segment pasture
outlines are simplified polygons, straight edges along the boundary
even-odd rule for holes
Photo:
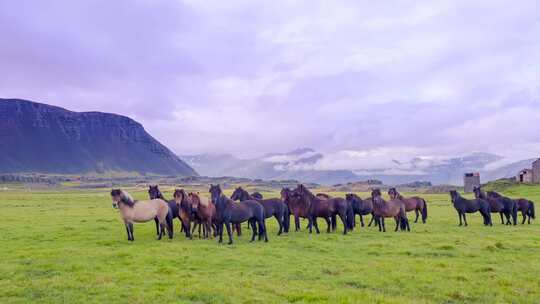
[[[302,231],[276,236],[277,225],[274,219],[267,219],[269,242],[248,243],[249,233],[243,224],[245,234],[231,246],[217,244],[217,240],[186,239],[179,231],[179,222],[175,219],[175,238],[156,241],[154,222],[135,225],[135,243],[127,242],[125,229],[116,210],[111,207],[110,189],[29,192],[21,191],[0,191],[0,303],[96,302],[133,303],[268,303],[355,303],[360,302],[395,303],[539,303],[540,296],[540,220],[531,225],[501,226],[498,215],[493,215],[494,227],[483,227],[480,214],[468,215],[469,227],[458,227],[458,218],[447,194],[423,195],[428,203],[429,216],[426,224],[411,222],[411,232],[378,232],[376,228],[359,228],[345,236],[341,234],[341,222],[336,233],[308,234],[305,228],[307,221],[302,222]],[[540,203],[540,186],[521,186],[504,189],[503,193],[514,197],[523,196]],[[128,189],[138,199],[148,198],[145,189]],[[166,198],[172,198],[172,188],[163,188]],[[266,197],[279,197],[278,191],[262,193]],[[327,225],[319,220],[321,228]]]

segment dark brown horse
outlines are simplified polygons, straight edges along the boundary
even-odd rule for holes
[[[281,198],[286,205],[287,205],[289,210],[289,214],[292,214],[294,217],[295,227],[295,231],[301,230],[300,223],[300,218],[309,219],[309,207],[302,203],[300,198],[297,196],[293,196],[293,191],[288,188],[282,188],[281,193]]]
[[[521,212],[523,217],[522,223],[523,225],[527,219],[529,225],[530,223],[531,225],[531,218],[535,220],[535,211],[534,202],[531,201],[523,198],[519,198],[514,200],[517,206],[519,212],[520,211]]]
[[[425,223],[428,215],[427,210],[427,205],[426,201],[422,198],[417,196],[409,197],[405,197],[400,194],[395,188],[389,188],[388,194],[392,200],[401,200],[405,204],[405,208],[407,212],[414,210],[416,217],[414,223],[418,222],[420,212],[422,216],[422,222]]]
[[[503,196],[497,193],[492,191],[488,191],[487,194],[481,190],[481,187],[474,187],[473,190],[477,199],[482,199],[488,202],[490,206],[491,213],[499,213],[501,220],[502,224],[505,224],[503,214],[507,219],[506,225],[511,225],[511,219],[513,219],[513,224],[516,225],[517,223],[517,207],[516,202],[509,198]]]
[[[203,238],[209,238],[213,228],[214,230],[214,235],[218,234],[215,228],[216,222],[216,209],[214,204],[209,200],[205,198],[202,200],[198,193],[190,192],[188,195],[191,205],[191,209],[195,216],[200,219],[201,224],[203,228]]]
[[[300,202],[304,204],[307,207],[309,216],[309,229],[311,234],[313,225],[317,233],[320,233],[316,219],[321,218],[325,219],[328,225],[327,232],[330,232],[331,222],[332,217],[339,216],[344,226],[343,234],[347,234],[348,229],[347,214],[347,202],[342,198],[338,198],[320,199],[311,192],[302,184],[301,184],[294,190],[292,195],[300,198]]]
[[[353,213],[352,216],[353,226],[356,226],[355,219],[356,215],[359,215],[362,228],[364,225],[363,216],[366,215],[371,214],[373,219],[373,203],[372,199],[368,199],[364,200],[357,195],[353,193],[349,193],[345,195],[347,202],[349,202],[352,208]]]
[[[254,200],[258,201],[264,208],[264,212],[265,218],[274,217],[278,223],[279,227],[278,235],[281,235],[282,231],[288,232],[289,228],[289,210],[286,204],[282,200],[278,198],[264,199],[257,199],[253,197],[245,190],[241,187],[237,187],[231,196],[231,199],[235,201],[237,200],[241,201]]]
[[[260,240],[264,239],[266,243],[268,240],[266,230],[264,212],[263,206],[258,202],[254,200],[248,200],[237,203],[227,197],[223,194],[219,185],[211,185],[209,192],[216,207],[216,216],[218,227],[219,242],[222,243],[223,233],[223,227],[226,227],[229,240],[229,244],[233,244],[231,229],[231,224],[240,224],[247,221],[252,226],[252,236],[251,241],[253,242],[258,231]]]
[[[399,200],[395,200],[385,201],[382,197],[380,189],[373,189],[372,192],[373,208],[373,212],[375,216],[378,221],[379,231],[386,232],[384,220],[385,218],[389,218],[391,217],[395,219],[396,225],[395,231],[398,231],[398,229],[410,231],[410,227],[405,209],[405,206],[403,202]]]
[[[178,214],[183,226],[183,230],[187,238],[192,238],[192,232],[190,231],[191,223],[194,219],[192,216],[191,203],[187,194],[183,189],[175,189],[173,196],[174,196],[174,200],[177,206]]]
[[[330,199],[331,197],[330,195],[323,193],[317,193],[316,196],[317,197],[321,199]]]

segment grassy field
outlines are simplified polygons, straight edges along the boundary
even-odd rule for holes
[[[394,232],[380,233],[374,228],[362,228],[345,237],[339,233],[311,235],[304,231],[277,237],[275,221],[269,220],[270,243],[248,243],[247,235],[241,238],[232,246],[218,245],[216,240],[187,240],[178,233],[173,240],[155,241],[154,223],[135,225],[135,243],[127,242],[124,228],[106,190],[26,192],[22,191],[0,191],[0,303],[56,302],[137,303],[161,302],[166,303],[248,303],[262,302],[285,303],[331,302],[336,303],[540,303],[540,223],[510,227],[501,225],[496,215],[493,227],[483,227],[480,215],[469,216],[469,228],[457,227],[458,218],[446,194],[424,195],[429,204],[428,224],[412,224],[412,233]],[[540,203],[540,187],[521,186],[504,189],[509,195],[527,197]],[[135,198],[146,198],[144,191],[133,191]],[[278,193],[264,193],[268,198]]]

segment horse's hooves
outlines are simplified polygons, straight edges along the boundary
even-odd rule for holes
[[[232,245],[233,244],[232,240],[231,242],[228,242],[228,245]]]

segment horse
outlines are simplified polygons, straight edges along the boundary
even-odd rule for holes
[[[316,196],[317,197],[321,199],[330,199],[331,197],[330,195],[323,193],[317,193]]]
[[[300,201],[300,198],[292,195],[293,191],[288,188],[282,188],[281,193],[280,191],[282,201],[286,204],[289,210],[288,213],[294,215],[295,227],[295,231],[301,230],[299,218],[304,218],[309,219],[308,207]]]
[[[406,212],[414,210],[416,217],[414,223],[418,222],[420,212],[422,216],[422,223],[426,223],[427,215],[428,217],[427,208],[427,203],[423,198],[416,196],[406,198],[401,195],[395,188],[391,188],[388,190],[388,194],[392,200],[401,200],[405,205]]]
[[[395,200],[385,201],[382,197],[380,189],[373,189],[371,194],[372,198],[373,206],[373,213],[376,219],[376,223],[377,223],[379,227],[379,231],[386,232],[384,218],[394,217],[396,224],[395,232],[399,230],[398,229],[410,231],[410,227],[405,208],[405,204],[399,200]]]
[[[191,209],[195,216],[199,218],[202,224],[203,228],[203,237],[208,239],[213,227],[215,236],[218,230],[214,228],[216,220],[216,207],[212,202],[207,199],[201,200],[201,199],[198,193],[190,192],[188,196],[191,203]]]
[[[147,222],[157,218],[160,228],[160,232],[157,236],[160,241],[166,228],[170,239],[174,238],[171,226],[172,220],[172,216],[167,202],[161,199],[156,199],[145,201],[135,201],[127,192],[120,189],[111,189],[112,204],[113,208],[120,210],[120,214],[124,222],[128,237],[128,241],[134,241],[133,228],[133,223],[138,223]]]
[[[281,235],[283,231],[288,232],[290,219],[289,210],[286,204],[281,200],[277,198],[265,199],[257,199],[253,197],[245,190],[241,187],[237,187],[231,196],[232,201],[240,200],[238,201],[254,200],[258,201],[264,208],[264,212],[265,218],[274,217],[278,223],[279,227],[278,235]]]
[[[183,230],[185,233],[186,237],[192,239],[193,231],[189,228],[191,228],[191,221],[197,222],[195,217],[192,216],[193,213],[191,209],[191,203],[187,194],[183,189],[175,189],[173,196],[174,196],[174,201],[177,206],[178,214],[183,226]]]
[[[534,202],[531,201],[523,198],[519,198],[514,200],[517,206],[519,212],[520,210],[521,212],[523,217],[522,224],[524,224],[528,217],[528,224],[531,224],[531,218],[535,220],[535,211]]]
[[[172,221],[174,221],[174,218],[178,218],[180,222],[181,231],[183,231],[183,225],[182,220],[179,216],[178,210],[178,206],[174,200],[169,200],[165,199],[163,195],[159,189],[158,185],[153,186],[151,185],[150,184],[148,192],[150,200],[151,199],[161,199],[167,202],[172,215]],[[159,223],[157,218],[155,218],[156,230],[156,234],[159,235]],[[171,222],[170,224],[172,229],[174,230],[173,223]]]
[[[478,199],[469,200],[464,198],[455,190],[450,190],[450,195],[452,203],[458,214],[459,218],[459,226],[463,226],[462,217],[466,227],[468,226],[466,218],[466,213],[471,213],[480,212],[483,218],[484,224],[486,226],[492,226],[491,213],[490,204],[486,201],[482,199]]]
[[[325,200],[319,198],[312,193],[301,183],[293,192],[293,196],[297,196],[304,205],[307,206],[308,211],[309,229],[311,234],[313,225],[317,233],[320,233],[316,219],[317,218],[324,218],[327,223],[327,232],[330,233],[331,219],[334,216],[339,216],[344,226],[343,234],[347,234],[348,230],[347,211],[347,202],[342,198],[330,198]]]
[[[345,195],[347,203],[348,201],[352,208],[352,220],[355,226],[356,225],[355,220],[356,215],[359,215],[360,219],[361,226],[364,227],[363,215],[371,214],[373,219],[373,203],[372,199],[368,199],[364,200],[357,195],[353,193],[349,193]]]
[[[499,213],[501,218],[502,225],[506,224],[504,223],[503,213],[507,220],[506,225],[511,225],[510,219],[513,218],[513,224],[516,225],[517,223],[517,207],[516,202],[509,198],[504,197],[497,193],[492,191],[488,191],[487,195],[481,189],[481,187],[474,187],[473,191],[474,191],[476,198],[482,199],[486,201],[490,204],[490,209],[492,213]]]
[[[221,194],[223,194],[219,184],[215,185],[210,184],[210,189],[209,191],[211,195],[211,201],[215,206],[215,202],[214,198],[218,197]],[[242,235],[241,225],[239,224],[233,224],[232,228],[233,232],[236,230],[238,238],[239,237]],[[216,193],[212,194],[212,192],[213,191]]]
[[[222,243],[223,235],[223,226],[226,227],[229,240],[228,244],[232,244],[231,223],[240,225],[242,223],[247,221],[252,226],[252,235],[251,242],[253,242],[258,230],[259,237],[259,241],[264,238],[265,242],[268,242],[265,223],[264,210],[263,206],[258,202],[254,200],[247,200],[237,203],[227,197],[223,194],[219,185],[211,185],[209,192],[211,192],[212,200],[216,206],[216,217],[218,224],[219,243]]]

